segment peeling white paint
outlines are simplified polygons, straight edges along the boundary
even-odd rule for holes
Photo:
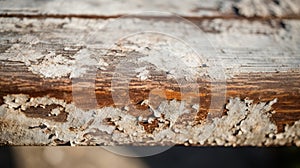
[[[169,78],[175,78],[184,77],[191,79],[203,75],[206,71],[201,68],[204,63],[208,64],[192,48],[179,39],[169,36],[165,34],[161,34],[159,33],[147,33],[137,34],[129,37],[119,43],[123,49],[128,50],[133,50],[141,53],[141,56],[137,58],[137,64],[139,65],[146,62],[155,66],[159,70],[166,72]],[[143,71],[140,67],[135,70],[139,73],[138,77],[142,78],[146,78],[148,71]]]
[[[74,14],[78,15],[82,14],[89,15],[94,15],[111,16],[126,14],[141,11],[166,11],[185,16],[201,17],[202,16],[215,16],[224,15],[232,13],[232,5],[236,5],[237,8],[240,9],[240,14],[244,16],[260,16],[264,17],[272,15],[281,16],[292,14],[299,14],[299,0],[277,0],[278,3],[268,0],[246,0],[234,1],[212,0],[203,0],[200,2],[196,0],[191,0],[183,4],[181,0],[173,0],[171,6],[168,2],[156,0],[150,2],[146,0],[126,2],[122,1],[96,0],[92,0],[81,2],[66,1],[56,0],[39,3],[33,0],[29,0],[25,2],[19,2],[18,0],[0,1],[0,12],[11,13],[20,13],[39,14]]]
[[[120,41],[117,53],[110,52],[108,48],[101,48],[101,44],[114,38],[114,33],[109,37],[104,37],[100,34],[109,34],[108,30],[104,29],[100,30],[105,24],[109,25],[115,19],[104,20],[100,19],[94,20],[74,19],[70,20],[66,19],[47,19],[44,21],[29,19],[22,20],[15,18],[10,20],[6,18],[0,18],[0,31],[12,31],[21,33],[26,35],[5,36],[0,37],[1,41],[7,41],[12,46],[3,53],[0,53],[0,59],[4,60],[19,61],[24,63],[30,71],[43,77],[55,78],[66,77],[79,77],[85,73],[88,68],[81,65],[87,64],[105,71],[108,67],[115,66],[118,61],[134,52],[139,55],[130,60],[141,66],[136,67],[137,69],[146,66],[143,63],[153,64],[156,68],[167,72],[169,78],[174,78],[174,74],[179,76],[183,75],[200,77],[209,69],[214,74],[212,62],[217,59],[213,56],[217,53],[218,57],[217,61],[221,61],[226,77],[231,77],[239,73],[247,72],[272,72],[296,70],[300,66],[299,52],[300,39],[299,37],[300,23],[296,20],[282,20],[281,22],[274,20],[269,23],[258,21],[236,20],[227,20],[217,19],[202,21],[199,25],[201,29],[209,31],[206,35],[211,44],[207,44],[206,50],[201,52],[199,58],[191,48],[179,40],[163,34],[153,33],[141,33],[132,35]],[[196,33],[198,31],[177,23],[136,19],[129,19],[124,21],[124,25],[120,29],[114,31],[122,31],[126,36],[132,33],[130,25],[136,25],[135,30],[142,30],[154,24],[158,27],[162,27],[166,30],[173,30],[176,32]],[[67,53],[77,48],[78,52],[74,54],[67,54],[68,57],[56,52],[54,48],[46,47],[54,42],[63,45],[62,50]],[[14,26],[17,22],[23,25],[32,25],[32,27],[25,27],[22,31]],[[85,48],[79,49],[79,46],[84,46],[96,40],[97,46],[90,45],[88,49]],[[194,44],[200,39],[189,39],[194,42],[192,46],[206,46],[201,43]],[[145,79],[147,75],[146,71],[138,77]],[[85,29],[95,33],[91,35],[82,29]],[[84,28],[78,28],[78,25],[84,26]],[[63,24],[63,28],[56,28]],[[33,30],[38,32],[29,34]],[[215,49],[220,52],[213,51]]]
[[[251,100],[230,99],[226,107],[228,113],[220,118],[215,118],[202,124],[196,125],[185,122],[175,123],[175,121],[190,110],[183,108],[182,103],[174,100],[169,102],[162,102],[157,110],[164,114],[164,118],[151,118],[145,121],[151,123],[156,119],[159,121],[158,127],[151,133],[147,133],[144,129],[142,125],[138,124],[139,120],[134,116],[118,108],[108,107],[86,111],[77,108],[72,104],[68,104],[61,100],[46,97],[36,98],[30,98],[25,95],[9,95],[4,98],[5,102],[0,108],[0,121],[7,124],[1,126],[2,133],[0,136],[1,142],[11,143],[17,145],[43,144],[54,145],[58,143],[53,140],[58,139],[64,142],[70,141],[73,145],[83,145],[102,144],[107,145],[136,143],[155,144],[163,144],[168,141],[177,144],[194,145],[198,144],[203,145],[220,145],[225,146],[248,145],[252,146],[293,144],[299,146],[300,129],[300,122],[298,121],[293,125],[286,127],[284,133],[277,133],[277,128],[275,124],[271,122],[270,117],[273,112],[271,107],[277,100],[266,103],[261,102],[255,105]],[[32,106],[43,105],[48,105],[50,104],[58,104],[64,107],[68,115],[66,122],[56,122],[46,119],[26,117],[20,110],[21,108],[25,109]],[[41,125],[42,124],[47,126],[47,132],[42,128],[28,129],[29,127]],[[115,124],[111,125],[103,120],[108,119]],[[54,136],[48,139],[49,134],[54,134]],[[169,127],[167,121],[172,122]]]
[[[147,67],[143,67],[135,69],[135,72],[139,73],[138,74],[136,77],[140,78],[142,81],[148,79],[149,71],[145,68]]]

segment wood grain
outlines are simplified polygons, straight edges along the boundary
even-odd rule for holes
[[[80,106],[86,109],[94,109],[93,102],[85,94],[77,95],[74,101],[74,93],[79,92],[72,86],[82,80],[85,84],[96,85],[91,95],[96,97],[97,108],[112,107],[121,107],[112,99],[112,79],[116,72],[116,66],[126,57],[133,60],[137,60],[152,53],[155,44],[164,39],[159,37],[154,40],[155,35],[146,36],[142,41],[140,37],[128,37],[115,43],[111,49],[96,45],[91,48],[97,61],[104,62],[95,69],[86,72],[85,77],[72,76],[78,68],[74,61],[80,62],[78,55],[91,47],[85,41],[92,31],[101,38],[92,39],[102,45],[115,37],[118,31],[129,35],[134,26],[136,30],[146,30],[153,25],[159,23],[163,31],[171,31],[175,34],[182,34],[184,30],[191,37],[196,32],[202,32],[210,43],[202,54],[213,55],[202,62],[201,69],[214,68],[212,62],[217,61],[224,73],[224,83],[226,91],[224,102],[218,109],[210,109],[211,97],[221,98],[225,95],[213,93],[212,88],[221,86],[204,71],[204,75],[196,76],[199,93],[185,93],[200,98],[199,112],[195,115],[191,114],[188,118],[198,124],[204,123],[210,110],[216,111],[225,115],[226,111],[225,105],[231,98],[252,99],[254,103],[267,102],[277,99],[277,103],[272,106],[276,113],[270,118],[275,122],[279,132],[284,132],[285,125],[291,125],[296,121],[300,120],[300,35],[300,9],[296,6],[299,1],[280,1],[280,5],[273,1],[252,2],[252,7],[247,6],[248,1],[219,1],[215,0],[208,3],[198,3],[194,1],[190,1],[183,5],[176,1],[170,6],[158,1],[147,7],[146,2],[131,2],[124,4],[118,1],[109,3],[102,1],[75,2],[71,1],[63,2],[56,0],[45,3],[38,2],[33,5],[31,0],[16,4],[12,1],[0,1],[0,105],[5,104],[4,97],[13,94],[25,94],[32,98],[48,96],[63,100],[67,103],[80,102]],[[180,86],[174,79],[169,78],[169,71],[155,70],[155,65],[150,63],[135,63],[140,67],[149,67],[149,74],[145,80],[137,76],[132,77],[129,86],[129,92],[132,109],[144,110],[144,114],[130,109],[129,113],[137,117],[152,115],[149,106],[142,105],[143,100],[147,100],[151,91],[158,88],[162,89],[163,93],[153,93],[158,102],[162,99],[182,101],[181,88],[189,85]],[[148,10],[155,9],[175,12],[195,25],[198,29],[188,27],[182,31],[175,18],[168,15],[138,16],[133,15],[122,20],[125,26],[115,30],[105,29],[105,25],[110,25],[122,15],[130,13],[131,9]],[[68,114],[64,113],[54,116],[46,115],[53,109],[60,106],[54,105],[42,107],[33,107],[21,112],[30,118],[40,118],[58,122],[66,122]],[[151,133],[158,127],[158,119],[151,124],[140,122],[146,132]],[[150,47],[142,49],[142,43],[149,44]],[[192,42],[192,46],[197,46],[198,42]],[[162,57],[168,54],[162,50]],[[182,49],[178,54],[185,54]],[[123,86],[122,80],[118,85]],[[52,67],[54,74],[50,74]],[[114,124],[110,119],[109,123]],[[164,46],[159,46],[163,50]]]

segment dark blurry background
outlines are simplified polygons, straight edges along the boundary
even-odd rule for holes
[[[278,167],[291,168],[300,168],[300,148],[292,147],[262,148],[246,147],[236,148],[214,147],[188,147],[176,146],[160,154],[152,156],[140,158],[134,158],[119,156],[107,151],[100,147],[0,147],[0,168],[36,168],[34,167],[45,168],[59,167],[68,168],[97,168],[102,167],[135,168],[150,168],[171,167],[175,168],[192,167],[250,167],[263,168],[270,167],[274,168]]]

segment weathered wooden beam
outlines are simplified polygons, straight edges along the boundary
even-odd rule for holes
[[[172,1],[172,3],[155,0],[150,2],[146,0],[138,1],[139,2],[133,0],[124,2],[122,1],[114,1],[114,2],[102,0],[91,0],[87,2],[67,1],[56,0],[50,1],[41,1],[27,0],[21,3],[17,0],[5,1],[0,1],[0,12],[2,16],[37,17],[56,17],[58,18],[63,17],[96,18],[113,18],[138,12],[145,11],[153,11],[170,12],[185,17],[236,17],[236,14],[244,17],[251,18],[259,17],[268,18],[272,17],[287,18],[299,18],[300,10],[299,11],[300,2],[296,0],[279,1],[275,0],[263,0],[259,1],[247,0],[242,0],[238,1],[232,0],[214,0],[210,1],[206,0],[201,1],[193,0],[183,3],[179,0]]]
[[[50,1],[47,5],[39,4],[28,6],[30,1],[23,4],[3,1],[0,10],[0,64],[0,142],[4,144],[17,145],[56,145],[69,143],[76,145],[112,145],[116,144],[157,145],[183,144],[190,145],[299,145],[300,95],[300,51],[300,30],[299,9],[292,5],[299,1],[280,1],[280,5],[273,1],[264,1],[256,4],[256,11],[246,7],[249,1],[240,2],[224,1],[212,1],[208,4],[199,4],[193,7],[194,1],[182,6],[174,2],[173,9],[190,21],[160,13],[142,13],[121,18],[115,17],[127,13],[130,7],[112,11],[100,10],[89,3],[94,1],[84,2],[75,9],[70,10],[62,6],[72,6],[73,2]],[[110,7],[118,7],[120,2],[112,2]],[[52,7],[62,5],[59,11]],[[90,11],[81,11],[84,6]]]

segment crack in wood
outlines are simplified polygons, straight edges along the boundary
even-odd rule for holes
[[[171,20],[175,18],[172,15],[171,17],[165,16],[151,16],[147,15],[147,16],[138,15],[134,16],[134,15],[130,16],[122,15],[112,15],[108,16],[102,15],[74,14],[26,14],[0,13],[0,17],[6,18],[14,18],[12,17],[19,18],[41,19],[54,18],[59,19],[63,19],[67,18],[69,19],[73,18],[86,19],[102,19],[104,20],[122,18],[122,17],[131,18],[137,18],[146,20],[151,19],[159,21],[173,21]],[[249,17],[241,15],[235,14],[237,15],[231,14],[224,14],[226,15],[214,16],[187,16],[181,15],[180,17],[188,20],[195,23],[204,20],[212,20],[216,19],[231,20],[238,20],[259,21],[280,20],[300,20],[300,16],[298,15],[275,16],[269,16],[265,17],[257,16],[251,16]]]

